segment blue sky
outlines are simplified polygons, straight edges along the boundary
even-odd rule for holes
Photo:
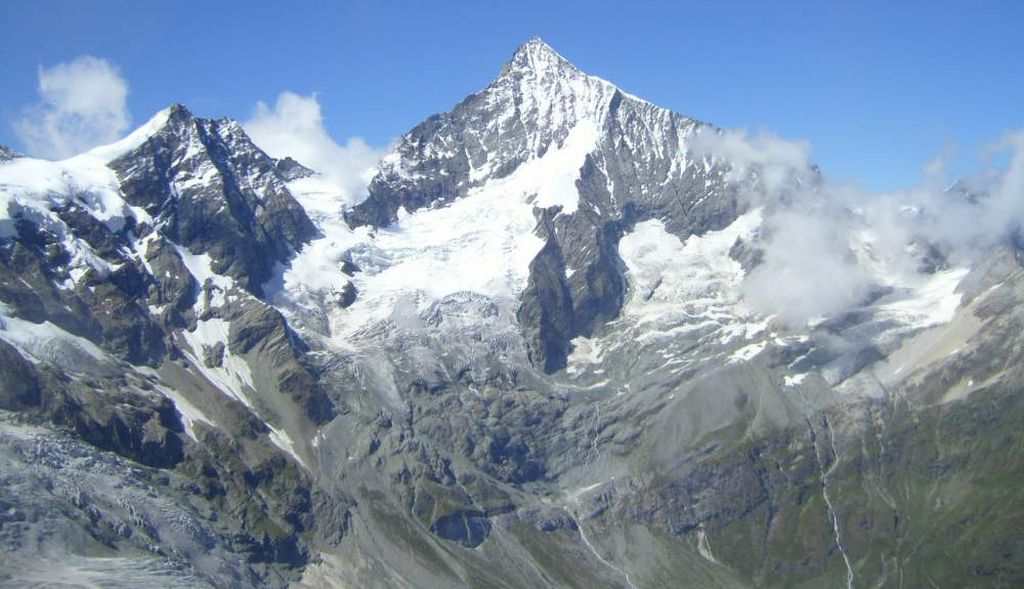
[[[690,2],[378,1],[265,3],[220,1],[147,2],[100,0],[8,0],[0,4],[5,39],[0,46],[5,81],[0,87],[0,143],[21,145],[12,125],[38,98],[38,70],[86,54],[112,61],[129,84],[128,107],[135,125],[171,102],[183,102],[199,115],[248,119],[259,100],[272,103],[281,92],[318,93],[328,131],[339,143],[358,135],[372,145],[383,145],[432,113],[445,110],[492,79],[518,45],[537,34],[581,68],[655,103],[720,126],[767,130],[783,137],[810,141],[814,159],[836,180],[857,179],[874,190],[918,182],[921,167],[934,156],[957,145],[954,174],[973,170],[980,148],[1009,130],[1024,127],[1024,34],[1024,1],[789,2]]]

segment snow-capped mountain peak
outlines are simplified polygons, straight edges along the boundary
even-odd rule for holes
[[[721,167],[690,154],[688,139],[700,123],[634,98],[603,79],[585,74],[538,38],[521,46],[491,83],[447,112],[431,117],[405,135],[380,164],[367,198],[345,214],[350,226],[418,226],[420,217],[442,209],[452,214],[464,208],[474,213],[471,226],[480,227],[480,219],[490,220],[494,227],[482,235],[516,235],[513,245],[490,239],[498,264],[488,264],[504,287],[495,291],[522,297],[522,324],[540,320],[538,340],[529,342],[534,363],[552,371],[564,366],[570,340],[617,316],[625,287],[615,247],[623,229],[635,222],[653,218],[663,221],[668,231],[684,238],[693,232],[721,228],[734,218],[738,208],[731,194],[723,189]],[[569,301],[566,308],[538,310],[544,304],[537,299]],[[556,287],[557,293],[535,293],[532,285],[542,282]],[[459,250],[467,245],[452,239],[451,249]],[[561,314],[555,322],[543,318]],[[401,222],[407,213],[416,219]]]

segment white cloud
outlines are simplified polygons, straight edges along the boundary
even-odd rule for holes
[[[47,158],[66,158],[96,146],[117,140],[129,128],[130,118],[127,107],[128,84],[120,75],[116,67],[106,60],[90,56],[82,56],[66,63],[61,63],[49,68],[38,68],[40,102],[27,109],[23,117],[14,123],[15,132],[29,154]]]
[[[751,308],[765,314],[775,314],[786,324],[799,325],[811,318],[826,317],[855,305],[867,295],[872,278],[865,269],[857,264],[848,247],[848,235],[844,235],[846,228],[842,222],[830,222],[815,212],[782,209],[776,211],[765,219],[763,230],[765,236],[763,262],[746,276],[742,288],[744,299]]]
[[[980,229],[989,233],[1001,235],[1019,231],[1024,221],[1024,128],[1009,134],[994,146],[996,150],[1009,153],[1008,166],[1003,173],[997,176],[995,183],[990,190],[990,202],[986,208],[987,214]]]
[[[748,186],[748,198],[758,201],[780,198],[780,194],[814,175],[809,160],[810,146],[807,142],[785,140],[768,133],[760,133],[751,137],[745,130],[725,130],[698,133],[691,142],[691,147],[698,155],[722,158],[728,161],[730,166],[728,180],[741,182],[756,177],[756,182]]]
[[[279,158],[290,156],[302,164],[320,173],[328,180],[337,186],[349,203],[357,202],[365,196],[366,187],[383,152],[370,146],[361,138],[351,138],[343,145],[338,144],[329,136],[324,127],[321,107],[315,95],[303,96],[290,92],[282,92],[272,108],[263,102],[258,102],[252,119],[243,123],[243,127],[256,143],[271,156]]]
[[[750,206],[764,206],[765,221],[757,244],[763,251],[763,262],[746,276],[743,286],[744,298],[750,307],[795,326],[815,317],[828,317],[856,307],[877,287],[908,285],[920,280],[923,264],[937,250],[952,264],[969,265],[995,245],[1020,236],[1024,220],[1024,130],[1008,134],[986,151],[1007,154],[1004,167],[992,166],[960,184],[971,192],[970,198],[957,188],[950,191],[942,156],[924,166],[924,181],[918,187],[875,194],[857,187],[830,183],[809,161],[810,146],[801,142],[791,142],[769,135],[748,136],[746,132],[727,131],[700,134],[694,143],[695,152],[724,160],[733,165],[729,174]]]

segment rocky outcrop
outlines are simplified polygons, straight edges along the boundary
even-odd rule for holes
[[[27,220],[21,220],[16,224],[18,232],[16,237],[0,244],[0,300],[10,306],[17,316],[36,323],[48,320],[70,332],[87,337],[98,335],[99,327],[87,306],[71,290],[58,287],[70,277],[67,266],[70,260],[69,254],[56,235]]]
[[[128,389],[120,379],[93,375],[72,379],[49,365],[36,366],[24,359],[12,346],[0,340],[0,376],[4,377],[0,389],[0,409],[23,412],[74,432],[79,438],[96,447],[155,468],[172,468],[183,460],[182,425],[174,404],[163,395]]]
[[[306,350],[300,339],[294,334],[281,314],[276,309],[259,301],[249,300],[232,309],[227,318],[232,322],[226,347],[230,353],[241,356],[250,355],[265,364],[276,380],[274,384],[279,392],[290,397],[313,423],[325,423],[334,416],[334,407],[315,375],[302,357]]]
[[[180,419],[174,405],[165,397],[157,395],[150,398],[129,394],[98,395],[94,393],[64,391],[53,396],[47,408],[56,424],[70,428],[82,439],[98,448],[111,451],[139,463],[158,468],[172,468],[184,459],[183,444],[179,434],[183,431]]]
[[[522,327],[533,362],[548,372],[556,371],[564,366],[569,353],[569,343],[574,333],[574,307],[571,290],[565,277],[566,273],[565,262],[561,247],[554,237],[550,236],[541,251],[531,262],[529,281],[521,299],[522,303],[517,315],[519,322]],[[548,219],[546,224],[550,225],[552,221]]]
[[[163,236],[157,236],[148,242],[145,252],[141,252],[152,271],[154,286],[149,294],[148,303],[162,309],[163,323],[170,327],[182,327],[188,324],[190,320],[194,320],[192,310],[197,301],[200,285],[188,270],[176,249]]]
[[[125,254],[124,237],[116,235],[87,215],[71,207],[58,211],[69,229],[81,238],[111,268],[102,272],[91,266],[72,280],[71,256],[65,248],[61,237],[49,229],[29,221],[18,222],[18,236],[4,243],[0,241],[0,300],[12,306],[20,317],[36,322],[49,321],[72,333],[95,341],[123,359],[136,364],[158,365],[164,353],[163,332],[153,320],[144,302],[152,280],[139,263]]]
[[[0,339],[0,409],[11,411],[17,411],[37,406],[41,403],[40,386],[32,364],[27,360],[13,347]]]
[[[0,145],[0,162],[22,157],[22,155],[13,149],[5,145]]]
[[[457,543],[468,548],[474,548],[482,544],[490,533],[491,523],[482,512],[461,510],[454,513],[441,517],[432,524],[431,531],[440,537]]]

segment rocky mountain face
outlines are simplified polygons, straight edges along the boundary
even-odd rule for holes
[[[1012,242],[995,248],[973,267],[956,267],[936,253],[909,282],[883,282],[854,311],[795,327],[749,309],[740,285],[762,262],[767,208],[743,197],[760,173],[700,145],[718,129],[647,103],[579,70],[538,39],[523,45],[487,88],[409,131],[380,163],[364,200],[347,210],[323,178],[294,161],[269,158],[234,121],[200,119],[176,104],[118,143],[55,163],[1,153],[0,178],[0,585],[79,583],[134,586],[485,587],[1015,586],[1024,582],[1021,403],[1024,254]],[[850,244],[850,258],[871,269],[880,263],[863,244]]]
[[[627,290],[617,242],[635,223],[652,219],[664,219],[670,232],[684,239],[690,235],[724,227],[735,218],[740,205],[723,180],[724,166],[698,157],[687,146],[687,141],[703,124],[655,106],[627,94],[603,80],[586,75],[536,38],[520,48],[493,83],[446,113],[432,117],[403,137],[369,186],[369,196],[346,216],[350,223],[385,226],[396,219],[397,210],[439,206],[465,196],[475,188],[512,175],[533,160],[562,154],[582,156],[582,161],[566,162],[577,174],[565,192],[537,202],[538,234],[546,244],[531,264],[528,287],[522,292],[519,317],[533,362],[549,373],[564,369],[573,337],[590,337],[599,326],[618,316]],[[573,273],[567,276],[567,263],[572,263]]]
[[[288,192],[278,164],[253,145],[235,122],[197,119],[177,104],[157,116],[134,136],[119,144],[54,164],[20,158],[9,171],[0,270],[4,370],[2,407],[29,423],[50,423],[73,435],[58,446],[82,449],[81,443],[118,455],[141,467],[134,483],[170,506],[176,492],[183,492],[179,523],[202,528],[173,537],[132,510],[145,508],[122,496],[115,474],[87,479],[100,486],[92,489],[69,475],[62,490],[37,512],[23,510],[14,489],[62,476],[56,463],[50,475],[33,473],[34,461],[13,448],[9,498],[15,501],[5,551],[18,561],[38,550],[62,550],[57,541],[65,525],[54,506],[62,500],[77,502],[90,523],[75,534],[95,541],[76,540],[67,549],[92,554],[92,542],[115,552],[121,544],[153,552],[153,558],[173,558],[180,549],[198,556],[218,539],[236,556],[224,558],[222,571],[255,581],[278,577],[273,566],[305,562],[300,535],[309,525],[310,490],[307,476],[259,439],[273,433],[272,407],[287,406],[287,414],[312,425],[330,420],[334,410],[303,359],[304,349],[278,312],[255,297],[274,263],[282,262],[315,233],[314,226]],[[263,367],[260,383],[248,379],[246,386],[268,391],[267,408],[224,398],[225,383],[250,369],[231,371],[231,359],[245,356]],[[193,394],[200,405],[222,414],[223,426],[201,440],[188,409]],[[53,530],[20,532],[26,519],[53,521]],[[91,459],[118,471],[113,459],[89,449]],[[52,192],[47,182],[53,177],[68,179],[59,192]],[[129,513],[101,511],[110,504]]]

